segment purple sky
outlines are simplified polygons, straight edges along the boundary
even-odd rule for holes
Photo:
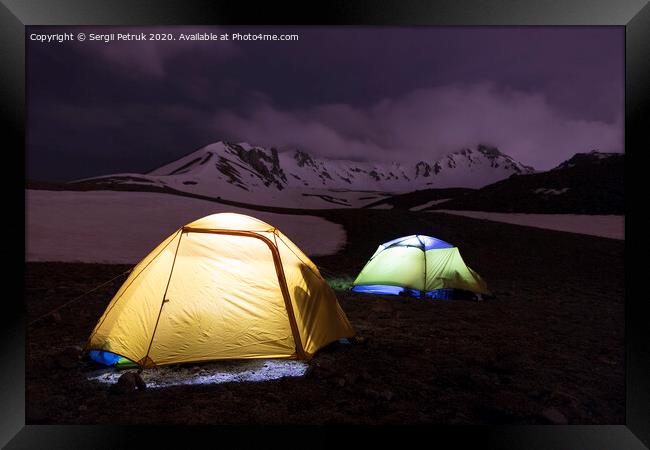
[[[412,28],[357,27],[173,27],[159,28],[71,27],[28,27],[30,33],[189,32],[295,33],[301,37],[298,42],[240,42],[226,41],[170,42],[27,42],[28,121],[27,174],[29,179],[61,181],[108,173],[148,171],[211,142],[230,140],[280,148],[299,148],[320,156],[365,160],[433,161],[449,151],[484,143],[498,146],[503,152],[538,169],[549,169],[579,151],[623,151],[624,83],[624,29],[620,27],[496,27]]]

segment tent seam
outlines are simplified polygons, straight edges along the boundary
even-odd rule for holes
[[[282,238],[282,237],[275,234],[275,231],[274,234],[292,253],[307,267],[316,275],[323,280],[324,280],[323,276],[313,270],[308,264],[303,261],[301,257],[292,250],[290,246],[286,244],[286,243]],[[278,247],[277,244],[277,239],[276,242],[276,248]]]
[[[114,308],[117,303],[124,295],[133,283],[142,273],[171,243],[174,239],[172,238],[167,245],[166,245],[144,266],[141,271],[136,274],[129,284],[124,290],[120,296],[116,300],[105,312],[102,319],[93,332],[87,341],[86,348],[88,345],[99,330],[102,324],[103,324],[111,310]],[[177,230],[176,234],[182,231],[182,227],[181,229]],[[135,268],[144,258],[133,267]]]

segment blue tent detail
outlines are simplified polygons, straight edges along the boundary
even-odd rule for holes
[[[363,293],[367,293],[385,295],[408,295],[416,297],[420,297],[420,291],[418,290],[398,286],[388,285],[356,285],[351,288],[351,291]],[[453,289],[438,289],[425,292],[425,298],[442,299],[446,300],[452,298]]]
[[[418,293],[419,291],[399,286],[383,285],[356,285],[351,288],[352,291],[357,292],[377,294],[392,295],[398,295],[403,292],[408,291],[412,295],[419,295]]]
[[[411,235],[404,237],[398,238],[382,244],[382,247],[387,248],[395,246],[411,246],[423,248],[425,251],[433,249],[453,248],[455,246],[442,240],[432,237],[424,235]]]
[[[95,350],[90,350],[89,353],[89,357],[93,360],[97,362],[109,366],[113,366],[122,357],[110,352]]]

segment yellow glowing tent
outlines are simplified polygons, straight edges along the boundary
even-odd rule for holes
[[[127,359],[143,367],[189,362],[228,359],[263,358],[286,358],[309,359],[318,349],[340,338],[353,336],[355,332],[341,308],[334,293],[320,274],[318,268],[300,249],[275,227],[246,215],[225,213],[207,216],[184,226],[167,238],[138,264],[111,301],[89,338],[86,350],[95,354],[101,353]]]

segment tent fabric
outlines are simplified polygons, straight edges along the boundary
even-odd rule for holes
[[[461,256],[458,248],[438,239],[421,235],[413,235],[396,239],[380,245],[353,283],[352,291],[389,294],[399,294],[407,289],[430,293],[444,289],[458,289],[483,294],[489,293],[486,283],[478,274],[466,265]],[[432,294],[427,296],[437,298],[441,296]]]
[[[291,358],[308,359],[320,348],[340,338],[353,336],[355,332],[341,308],[334,293],[311,260],[281,232],[267,223],[245,215],[226,213],[208,216],[185,225],[166,239],[139,263],[111,301],[89,338],[87,349],[100,350],[120,355],[145,367],[170,364],[226,359],[269,358]]]

